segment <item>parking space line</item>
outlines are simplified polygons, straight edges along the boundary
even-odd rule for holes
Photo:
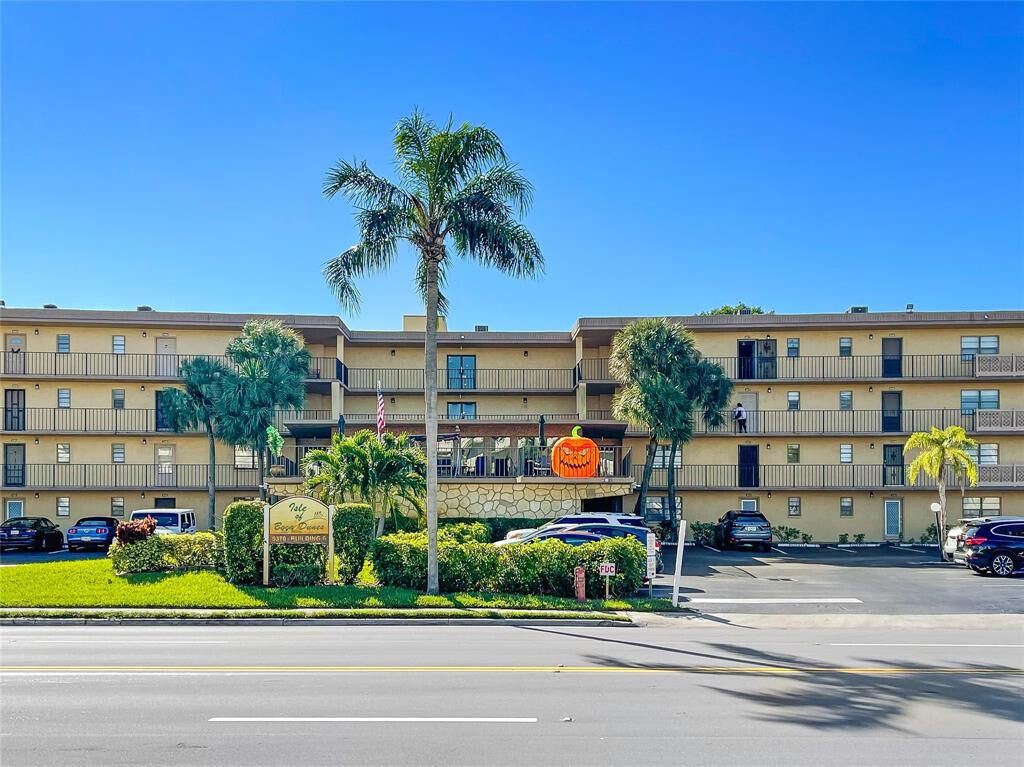
[[[852,554],[856,553],[854,551],[849,549],[836,547],[827,546],[826,548],[832,550],[836,550],[845,553]]]
[[[863,604],[862,600],[855,598],[702,598],[698,597],[685,600],[690,603],[721,604]]]
[[[721,550],[714,547],[709,544],[703,544],[705,548],[707,548],[718,553],[721,553]]]

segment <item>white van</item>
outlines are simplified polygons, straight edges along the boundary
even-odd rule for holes
[[[155,532],[159,534],[192,533],[197,532],[195,512],[191,509],[171,509],[162,508],[158,509],[145,509],[133,511],[130,518],[133,521],[142,520],[148,517],[153,517],[156,522]]]

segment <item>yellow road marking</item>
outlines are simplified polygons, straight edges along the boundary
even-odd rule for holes
[[[255,666],[251,665],[88,665],[0,665],[0,674],[18,672],[154,672],[265,673],[546,673],[688,673],[711,674],[768,674],[791,675],[828,673],[843,674],[969,674],[1024,675],[1024,669],[933,667],[842,667],[726,666],[667,666],[645,667],[619,666],[407,666],[382,665],[316,666],[282,665]]]

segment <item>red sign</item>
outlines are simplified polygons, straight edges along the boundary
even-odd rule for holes
[[[578,601],[582,602],[586,600],[585,589],[585,567],[574,567],[574,581],[576,597]]]

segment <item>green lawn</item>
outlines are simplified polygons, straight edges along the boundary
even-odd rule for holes
[[[194,608],[486,608],[532,610],[671,610],[669,600],[627,599],[591,600],[582,604],[570,599],[544,596],[464,593],[430,596],[413,590],[365,585],[282,588],[240,587],[228,583],[221,574],[211,571],[153,573],[117,576],[107,559],[84,560],[17,565],[0,568],[0,607],[157,607]]]

